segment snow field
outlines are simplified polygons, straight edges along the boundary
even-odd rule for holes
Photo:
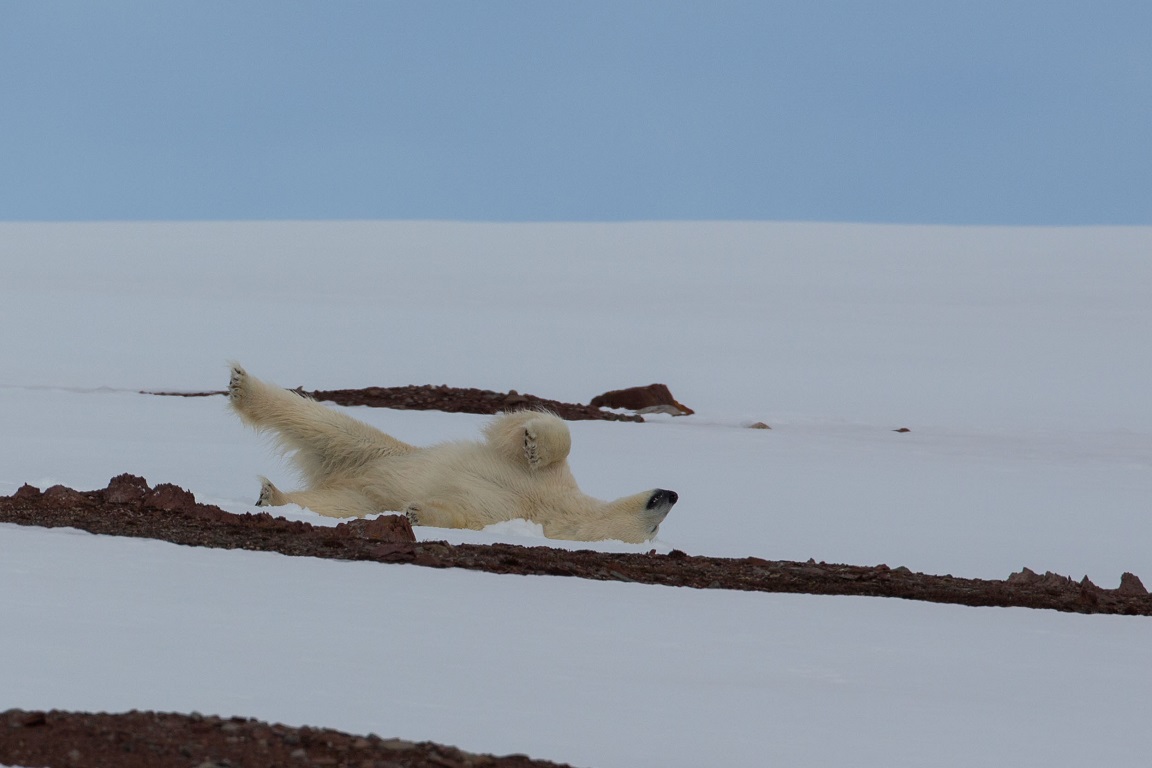
[[[1018,765],[1141,764],[1132,736],[1143,731],[1143,711],[1103,703],[1141,700],[1152,683],[1152,669],[1142,663],[1152,632],[1147,620],[1010,609],[959,608],[906,601],[701,591],[548,577],[515,577],[180,547],[158,542],[2,525],[0,569],[4,583],[20,587],[8,597],[2,671],[8,703],[26,708],[191,710],[450,742],[493,753],[523,752],[582,765],[708,764],[719,753],[742,765],[783,761],[801,764],[969,765],[993,758]],[[1093,734],[1091,739],[1060,737],[1069,732]]]
[[[955,576],[1001,578],[1025,565],[1115,587],[1126,569],[1152,585],[1152,416],[1146,383],[1152,378],[1152,229],[1019,229],[720,223],[557,225],[338,222],[334,223],[0,224],[0,494],[29,483],[95,489],[123,471],[181,485],[232,512],[251,511],[260,473],[291,487],[288,469],[215,398],[156,398],[137,391],[223,389],[228,358],[281,385],[329,388],[426,383],[517,390],[584,403],[604,390],[662,380],[697,416],[636,424],[574,423],[573,470],[585,491],[607,499],[654,486],[672,488],[682,497],[650,547],[605,543],[596,548],[896,565]],[[734,764],[1142,766],[1148,762],[1142,722],[1152,670],[1148,619],[930,605],[894,600],[729,593],[311,560],[0,525],[0,708],[163,709],[244,716],[444,742],[472,751],[515,752],[588,766]],[[417,444],[477,436],[483,416],[354,409],[352,414]],[[423,538],[546,544],[528,526],[473,533],[418,529]],[[286,508],[286,515],[331,525],[305,510]]]

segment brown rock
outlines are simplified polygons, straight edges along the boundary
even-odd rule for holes
[[[1041,583],[1049,587],[1057,589],[1067,588],[1074,583],[1070,577],[1064,576],[1048,570],[1041,579]]]
[[[1006,581],[1011,584],[1016,583],[1030,584],[1040,580],[1040,576],[1027,567],[1023,567],[1021,571],[1010,574]]]
[[[385,542],[404,543],[414,543],[416,540],[409,521],[405,516],[397,515],[384,515],[371,520],[362,519],[352,520],[338,524],[335,531],[338,536]]]
[[[111,479],[108,486],[103,492],[104,500],[110,503],[128,503],[143,499],[150,491],[148,484],[143,478],[125,473]]]
[[[13,496],[14,499],[29,500],[38,499],[41,495],[41,491],[36,487],[26,483],[17,490]]]
[[[748,428],[754,429],[769,430],[772,428],[762,421],[759,421],[748,425]]]
[[[146,506],[168,512],[179,511],[189,511],[195,508],[195,498],[192,493],[175,485],[167,483],[161,483],[143,500]]]
[[[1137,576],[1129,572],[1122,573],[1119,589],[1116,590],[1119,594],[1127,596],[1147,596],[1149,593]]]
[[[692,415],[694,411],[675,400],[667,386],[658,382],[650,385],[610,391],[594,397],[589,403],[592,408],[620,408],[634,411],[638,413],[671,413],[675,415]]]

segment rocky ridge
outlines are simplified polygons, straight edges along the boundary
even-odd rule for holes
[[[126,474],[113,478],[105,489],[83,492],[58,485],[43,491],[26,484],[10,497],[0,497],[0,522],[49,527],[66,526],[100,534],[153,538],[183,545],[279,552],[286,555],[396,563],[441,568],[461,568],[499,573],[563,576],[704,589],[889,597],[978,606],[1025,607],[1084,613],[1152,615],[1152,599],[1136,575],[1124,574],[1117,589],[1100,588],[1086,576],[1079,581],[1049,572],[1042,575],[1025,568],[1003,580],[974,579],[920,573],[884,564],[869,566],[773,560],[758,557],[728,558],[693,556],[676,549],[667,554],[610,553],[504,544],[474,545],[416,541],[407,519],[398,515],[341,522],[333,528],[275,517],[267,513],[235,514],[196,501],[192,493],[171,484],[150,485],[142,478]]]

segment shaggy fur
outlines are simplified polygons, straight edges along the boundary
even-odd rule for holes
[[[263,478],[258,505],[271,506],[293,503],[332,517],[357,517],[387,511],[404,511],[414,525],[479,529],[496,522],[519,518],[539,523],[549,538],[591,541],[606,539],[639,542],[651,539],[677,499],[676,493],[658,488],[606,503],[581,493],[566,461],[572,442],[566,422],[548,412],[522,411],[497,416],[484,428],[484,441],[457,441],[421,448],[402,442],[335,409],[251,377],[239,364],[232,364],[229,391],[230,405],[246,424],[271,432],[285,451],[290,453],[306,484],[306,489],[285,493]]]

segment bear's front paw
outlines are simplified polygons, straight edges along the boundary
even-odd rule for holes
[[[422,510],[421,506],[416,503],[409,503],[404,510],[404,514],[412,526],[421,526],[420,517]]]
[[[525,428],[523,442],[525,457],[531,469],[538,469],[541,463],[541,459],[537,439],[537,435],[533,429],[529,428]]]

